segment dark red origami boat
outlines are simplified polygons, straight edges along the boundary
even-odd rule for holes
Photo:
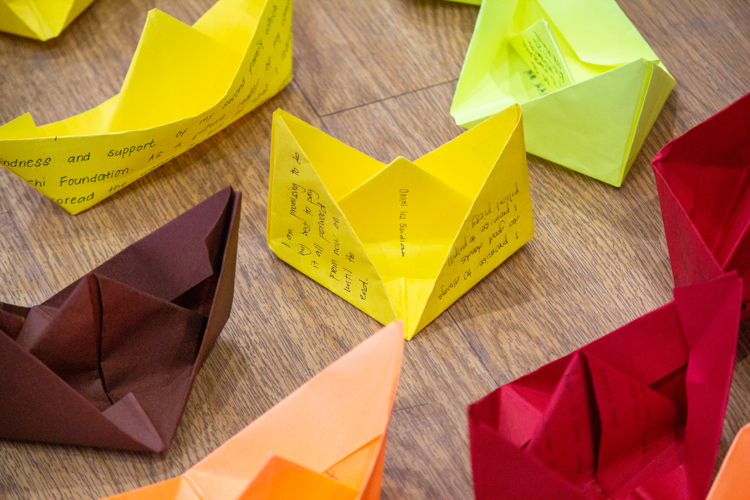
[[[673,301],[576,351],[502,387],[470,406],[468,412],[474,485],[477,500],[512,499],[600,500],[609,499],[667,499],[704,500],[711,483],[733,371],[739,324],[742,283],[734,272],[712,281],[675,289]]]
[[[129,247],[72,284],[42,304],[29,308],[0,303],[0,438],[159,452],[169,447],[195,378],[227,321],[232,307],[241,195],[228,187]]]

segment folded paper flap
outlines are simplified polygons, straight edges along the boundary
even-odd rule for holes
[[[116,401],[128,393],[155,388],[166,392],[175,378],[179,378],[194,365],[202,339],[206,318],[195,312],[137,291],[101,276],[98,280],[101,297],[101,371],[105,386],[112,400]]]
[[[172,301],[214,274],[209,256],[213,253],[206,248],[206,237],[220,218],[227,213],[227,207],[232,197],[233,189],[227,187],[122,251],[94,270],[98,274],[167,301]]]
[[[546,465],[524,450],[499,436],[496,429],[486,423],[483,418],[478,419],[479,409],[476,405],[482,402],[469,406],[469,420],[470,442],[474,488],[478,500],[506,498],[510,492],[515,492],[518,498],[551,498],[563,500],[585,500],[590,498],[575,485],[562,476],[549,469]]]
[[[202,474],[220,470],[225,477],[249,480],[262,466],[271,452],[318,472],[325,471],[375,439],[385,435],[395,392],[403,353],[403,326],[398,322],[390,325],[371,337],[317,375],[184,474],[200,485]]]
[[[487,177],[505,148],[510,138],[521,122],[521,108],[517,105],[507,107],[507,108],[473,128],[471,134],[463,134],[414,161],[415,164],[444,182],[470,199],[474,199],[486,181]],[[456,164],[464,164],[472,162],[473,168],[456,169]]]
[[[129,393],[121,398],[113,405],[102,412],[103,416],[117,427],[136,441],[143,444],[147,448],[154,451],[162,451],[167,448],[170,440],[164,440],[152,422],[151,418],[147,415],[137,399],[132,393]]]
[[[537,0],[539,4],[546,12],[555,26],[563,35],[580,60],[592,64],[606,66],[614,66],[624,64],[641,58],[651,61],[659,59],[615,1],[585,0],[568,1],[564,0]]]
[[[685,437],[685,464],[690,488],[696,498],[705,496],[708,491],[721,437],[723,420],[729,395],[735,360],[742,293],[742,282],[734,272],[707,283],[700,283],[690,287],[675,289],[675,298],[685,334],[692,349],[686,378],[688,409]]]
[[[149,12],[144,29],[119,95],[119,100],[106,131],[113,132],[145,129],[176,121],[188,116],[196,115],[213,106],[227,93],[243,54],[154,8]],[[148,109],[149,113],[143,113],[142,109]]]
[[[671,400],[589,354],[586,360],[595,398],[601,436],[598,449],[597,479],[607,492],[613,494],[646,467],[652,468],[659,467],[655,460],[669,458],[661,453],[676,441],[678,426],[685,421],[678,414],[678,406]]]
[[[333,199],[337,201],[365,182],[387,165],[349,146],[307,123],[278,108],[274,113],[274,128],[279,128],[293,137],[305,158],[301,161],[306,161],[313,167]],[[340,168],[341,165],[356,165],[356,168]]]
[[[352,168],[356,163],[357,155],[339,151],[331,155],[331,149],[321,149],[314,154],[333,163],[327,166],[310,160],[288,125],[297,126],[295,133],[313,128],[288,114],[277,111],[274,116],[272,138],[267,227],[268,244],[277,256],[383,323],[394,321],[397,316],[382,278],[350,224],[333,197],[330,186],[321,178],[319,170],[328,169],[329,178],[334,179],[337,168],[348,181],[333,188],[347,192],[361,182],[350,176],[350,172],[360,172],[360,168]],[[308,144],[331,145],[324,138],[333,139],[317,130],[314,136],[322,139]],[[346,159],[354,163],[343,163]]]
[[[231,200],[231,208],[226,216],[228,225],[221,238],[223,254],[217,254],[219,267],[215,285],[212,285],[213,297],[205,303],[211,307],[201,344],[195,369],[196,373],[211,351],[230,315],[233,301],[234,281],[236,266],[242,194],[234,191]]]
[[[30,309],[25,307],[0,302],[0,332],[10,336],[11,339],[16,340],[22,328]]]
[[[0,437],[8,439],[36,440],[92,446],[111,447],[144,451],[150,449],[143,443],[139,442],[108,419],[86,399],[56,375],[39,360],[27,352],[17,343],[5,335],[0,335]]]
[[[723,270],[691,220],[673,188],[665,178],[661,169],[654,165],[654,172],[657,186],[667,242],[674,279],[677,286],[685,286],[693,283],[709,281],[723,274]]]
[[[674,303],[669,303],[637,319],[582,348],[582,352],[593,355],[605,361],[615,368],[633,377],[648,386],[669,375],[685,365],[689,358],[689,345],[684,335]]]
[[[742,282],[734,271],[709,282],[696,284],[689,286],[676,288],[674,292],[676,308],[686,340],[691,349],[708,337],[717,342],[723,339],[713,337],[716,331],[723,332],[735,330],[734,334],[736,338],[736,326],[739,322],[739,314],[742,297]]]
[[[297,498],[303,498],[311,500],[353,500],[357,498],[358,490],[347,486],[335,480],[296,463],[272,454],[247,488],[236,500],[279,500]]]
[[[399,158],[341,199],[338,204],[385,282],[400,278],[433,280],[437,277],[453,240],[471,205],[470,200],[439,179],[403,158]],[[404,298],[409,303],[417,301],[417,297],[411,296]],[[429,294],[424,294],[421,298],[424,304]],[[398,225],[392,221],[404,221]]]
[[[510,119],[514,126],[471,203],[457,232],[443,259],[443,263],[429,298],[416,326],[416,331],[420,330],[532,238],[534,234],[534,222],[524,141],[523,121],[519,105],[490,120],[486,127],[501,125],[503,119]],[[477,128],[480,135],[485,127],[479,126],[463,135],[472,135]],[[483,141],[476,149],[487,147]]]
[[[193,26],[196,30],[237,51],[245,51],[257,31],[258,22],[264,14],[264,10],[269,8],[269,2],[262,0],[233,0],[232,3],[225,3],[217,2],[197,20]]]
[[[541,420],[537,426],[525,448],[530,454],[580,488],[594,480],[599,435],[597,425],[599,415],[593,406],[592,381],[583,356],[576,352],[570,360],[567,368],[560,379]]]

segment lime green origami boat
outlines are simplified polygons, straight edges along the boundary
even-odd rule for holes
[[[674,85],[675,81],[614,0],[485,0],[482,4],[451,108],[451,114],[459,125],[469,128],[515,103],[523,106],[526,147],[528,152],[615,186],[621,185]]]

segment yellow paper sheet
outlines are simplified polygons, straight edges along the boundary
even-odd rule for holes
[[[0,31],[38,40],[45,41],[56,37],[84,10],[95,0],[0,0]]]
[[[0,128],[0,163],[71,213],[78,213],[92,206],[219,131],[280,91],[292,79],[292,0],[220,0],[191,27],[157,10],[150,11],[142,35],[120,93],[92,110],[59,122],[36,127],[30,114],[26,114]]]
[[[404,320],[407,339],[417,333],[533,236],[534,228],[520,108],[515,105],[413,163],[401,157],[386,165],[349,147],[281,110],[274,113],[267,232],[269,246],[280,258],[384,324],[399,318]]]

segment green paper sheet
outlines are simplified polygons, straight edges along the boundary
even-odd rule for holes
[[[459,125],[469,128],[517,102],[523,106],[526,147],[528,152],[615,186],[621,185],[674,85],[675,81],[614,0],[485,0],[482,4],[451,108],[451,114]]]

